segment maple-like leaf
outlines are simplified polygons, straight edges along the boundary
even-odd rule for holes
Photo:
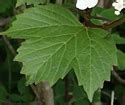
[[[91,101],[94,93],[99,87],[102,87],[104,81],[110,79],[110,74],[113,65],[117,65],[116,47],[111,37],[105,37],[109,34],[105,30],[93,28],[88,28],[83,26],[71,12],[64,8],[60,6],[50,4],[50,5],[39,6],[25,10],[24,13],[17,16],[17,19],[10,28],[4,34],[8,35],[9,37],[26,39],[26,41],[22,43],[21,47],[18,50],[19,54],[16,56],[16,60],[22,62],[23,64],[21,73],[25,74],[28,77],[27,84],[38,83],[41,81],[48,81],[52,87],[60,78],[64,78],[67,73],[73,68],[78,80],[79,85],[83,86],[88,96]]]

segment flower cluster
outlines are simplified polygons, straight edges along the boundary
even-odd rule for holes
[[[91,8],[97,5],[98,1],[99,0],[77,0],[76,7],[81,10],[84,10],[88,8]],[[119,15],[121,11],[124,7],[124,3],[123,0],[116,0],[116,2],[112,3],[112,5],[115,9],[116,10],[115,13],[117,15]]]
[[[76,7],[81,10],[84,10],[88,8],[92,8],[92,7],[96,6],[96,5],[98,2],[98,0],[77,0]]]
[[[123,0],[115,0],[117,1],[113,3],[112,6],[116,9],[115,14],[118,15],[120,14],[120,12],[124,7],[123,2],[124,4]]]

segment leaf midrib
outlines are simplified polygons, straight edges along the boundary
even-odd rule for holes
[[[33,29],[44,28],[49,28],[47,27],[51,28],[49,27],[56,27],[54,28],[59,27],[66,27],[66,26],[70,27],[83,28],[83,25],[82,27],[78,25],[79,26],[75,25],[77,26],[73,25],[67,25],[63,24],[65,25],[62,24],[60,25],[50,25],[42,26],[38,26],[27,28],[20,29],[12,31],[7,31],[6,34],[20,31],[24,31]],[[3,33],[4,33],[4,32],[3,31]],[[39,35],[39,37],[40,37],[40,36]]]

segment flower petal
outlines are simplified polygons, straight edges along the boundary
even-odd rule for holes
[[[92,7],[96,6],[96,5],[98,2],[98,0],[77,0],[76,7],[77,8],[81,10],[84,10],[88,8],[92,8]]]

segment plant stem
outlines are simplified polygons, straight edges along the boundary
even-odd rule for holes
[[[11,84],[12,78],[12,74],[11,71],[12,73],[11,68],[10,57],[9,52],[7,57],[8,69],[8,85],[9,93],[11,93]]]
[[[117,72],[113,70],[112,73],[112,74],[118,82],[124,84],[125,86],[125,80],[120,77]]]
[[[88,24],[84,24],[88,27],[95,28],[101,28],[107,30],[115,27],[120,25],[125,22],[125,16],[124,16],[121,18],[117,20],[113,21],[111,21],[109,22],[109,20],[104,18],[104,19],[99,17],[95,17],[91,16],[91,9],[85,10],[83,11],[76,9],[72,11],[76,11],[80,16],[82,16],[85,22],[86,23]],[[93,24],[90,20],[93,18],[97,18],[106,21],[104,20],[108,21],[108,22],[100,25]]]
[[[56,4],[58,4],[62,5],[63,4],[63,0],[56,0]]]
[[[6,46],[7,56],[8,70],[8,85],[9,93],[11,93],[11,86],[12,78],[12,74],[11,71],[12,73],[11,69],[10,56],[8,49],[9,49],[13,56],[17,55],[16,54],[16,53],[9,41],[6,36],[3,36],[3,40]]]
[[[3,38],[3,40],[12,54],[14,56],[16,56],[16,51],[15,50],[9,41],[6,36],[2,36]]]
[[[114,89],[111,94],[111,105],[114,105],[114,93],[115,95],[114,91]]]

